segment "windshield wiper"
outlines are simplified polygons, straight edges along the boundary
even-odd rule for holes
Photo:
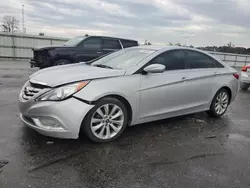
[[[95,64],[92,66],[101,67],[99,68],[104,68],[113,69],[113,68],[107,65],[99,64]]]
[[[97,60],[93,59],[93,60],[87,61],[86,64],[89,65]]]

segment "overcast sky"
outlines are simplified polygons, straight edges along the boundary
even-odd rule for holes
[[[25,15],[25,26],[28,33],[37,34],[43,31],[47,36],[70,37],[87,34],[94,35],[102,35],[122,37],[136,39],[142,42],[146,39],[154,44],[180,43],[185,44],[185,37],[189,35],[188,44],[196,46],[217,45],[223,45],[230,41],[237,46],[241,46],[250,47],[250,0],[2,0],[0,3],[0,17],[7,15],[14,15],[20,22],[20,28],[22,28],[21,8],[24,3]]]

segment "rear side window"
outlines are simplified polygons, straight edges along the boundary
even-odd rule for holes
[[[86,41],[85,39],[81,45],[81,47],[85,48],[86,49],[101,49],[101,38],[97,37],[99,38],[87,38]]]
[[[171,51],[165,52],[161,54],[154,58],[151,62],[151,64],[161,64],[166,66],[166,70],[176,70],[185,69],[185,65],[184,56],[185,56],[184,51],[180,50],[173,50],[175,51]]]
[[[136,41],[125,40],[121,40],[123,47],[126,48],[136,46],[138,46],[138,42]]]
[[[114,39],[103,39],[103,49],[121,49],[121,46],[119,41]]]
[[[187,51],[186,62],[186,69],[191,69],[208,68],[215,68],[215,60],[208,56],[204,54],[194,51]]]

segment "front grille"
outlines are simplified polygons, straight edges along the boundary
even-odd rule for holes
[[[29,86],[28,86],[24,88],[23,97],[23,99],[28,100],[32,98],[38,93],[42,90],[40,89],[39,89]]]
[[[46,51],[34,51],[33,56],[33,60],[37,62],[39,62],[42,63],[40,62],[46,61],[47,57],[47,55]]]
[[[27,100],[31,99],[35,96],[38,95],[39,92],[46,88],[48,88],[48,86],[46,86],[39,84],[32,83],[30,82],[24,89],[22,94],[22,98],[25,100]]]

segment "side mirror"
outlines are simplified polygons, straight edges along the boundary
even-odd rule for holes
[[[165,70],[166,68],[167,67],[161,64],[152,64],[148,66],[143,69],[144,72],[149,73],[163,73]]]

